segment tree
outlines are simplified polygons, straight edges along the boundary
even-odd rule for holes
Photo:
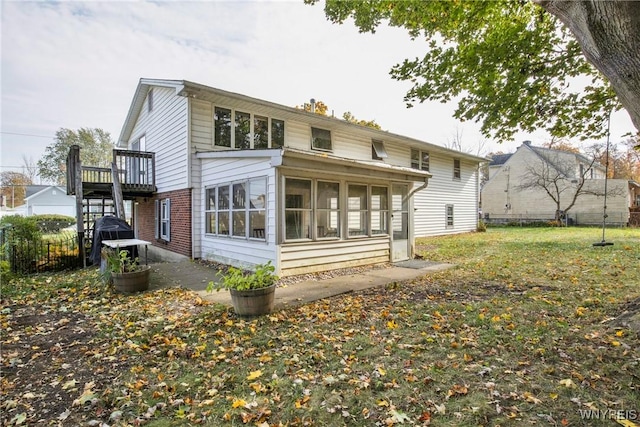
[[[575,156],[569,156],[556,151],[555,154],[550,153],[540,157],[538,161],[528,165],[521,179],[521,183],[516,188],[520,190],[543,190],[556,206],[556,220],[562,220],[562,213],[566,214],[576,203],[580,196],[587,194],[603,196],[604,192],[592,185],[585,185],[587,182],[596,161],[595,157],[591,158],[590,162],[587,167],[581,167],[579,173],[575,173],[576,167]],[[609,190],[606,195],[612,196],[617,194],[615,190]]]
[[[32,157],[28,157],[23,154],[22,156],[24,173],[29,179],[33,184],[38,174],[38,170],[36,162],[34,161]]]
[[[53,143],[46,147],[44,156],[38,162],[38,169],[40,177],[45,180],[48,180],[60,185],[64,185],[66,180],[66,160],[71,146],[76,145],[80,146],[80,157],[82,164],[99,167],[110,167],[112,160],[112,152],[114,144],[109,133],[99,128],[82,128],[76,131],[65,128],[60,128],[56,133],[55,139]]]
[[[328,106],[321,101],[317,101],[311,100],[314,101],[313,108],[315,113],[321,115],[326,116],[327,114]],[[302,109],[308,112],[312,112],[312,104],[310,103],[303,103],[303,105],[301,106],[296,106],[296,108],[301,109]]]
[[[637,145],[637,139],[630,138],[617,144],[610,144],[608,156],[605,144],[594,144],[591,148],[598,162],[606,166],[608,157],[609,161],[608,167],[609,178],[633,180],[640,183],[640,153],[633,148]]]
[[[32,180],[26,175],[19,172],[6,171],[0,173],[1,193],[4,203],[1,205],[13,208],[24,204],[24,199],[26,196],[26,186],[33,184]]]
[[[406,28],[412,38],[424,37],[429,44],[424,58],[408,59],[392,68],[391,78],[414,83],[404,98],[409,107],[418,102],[437,100],[443,103],[457,98],[458,104],[453,116],[459,119],[480,121],[483,135],[500,140],[508,140],[518,131],[545,129],[553,136],[596,138],[606,135],[606,124],[609,113],[621,107],[619,100],[629,113],[636,128],[640,128],[640,50],[637,46],[640,35],[640,2],[602,2],[596,1],[570,2],[538,0],[539,5],[526,1],[505,0],[444,2],[416,0],[386,0],[371,2],[356,0],[325,0],[325,14],[329,20],[339,24],[351,17],[361,32],[373,32],[382,21],[388,21],[391,26]],[[314,4],[318,0],[305,0]]]
[[[347,111],[348,112],[343,113],[343,119],[348,122],[351,123],[363,126],[369,127],[380,130],[381,126],[374,121],[376,120],[365,121],[367,120],[362,120],[355,118],[351,112]]]

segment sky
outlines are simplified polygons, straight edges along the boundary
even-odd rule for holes
[[[408,110],[402,100],[411,83],[392,80],[389,74],[390,68],[408,58],[423,56],[427,48],[426,40],[411,40],[404,29],[381,26],[375,34],[361,34],[351,22],[340,25],[329,23],[320,4],[306,6],[302,0],[274,1],[83,1],[35,2],[3,0],[0,4],[1,22],[0,114],[1,144],[0,171],[19,170],[27,163],[37,162],[52,143],[57,129],[102,128],[117,141],[139,79],[145,78],[186,80],[292,107],[314,99],[324,102],[337,118],[349,110],[357,119],[374,120],[385,130],[447,147],[458,133],[466,151],[483,155],[492,151],[513,152],[526,139],[537,145],[546,141],[546,133],[517,134],[513,141],[499,145],[481,136],[477,123],[461,123],[452,117],[456,104],[421,103]],[[612,139],[634,129],[625,111],[612,118]],[[478,153],[479,142],[484,140],[483,150]]]

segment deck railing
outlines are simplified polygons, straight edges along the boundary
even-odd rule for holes
[[[132,151],[128,150],[113,149],[113,162],[118,172],[118,177],[123,190],[134,192],[151,192],[155,191],[155,154],[151,152]],[[83,185],[90,184],[111,184],[113,181],[112,169],[108,167],[87,166],[81,165],[81,178]],[[71,148],[67,161],[67,194],[75,194],[76,165],[79,163],[79,147],[75,146]]]

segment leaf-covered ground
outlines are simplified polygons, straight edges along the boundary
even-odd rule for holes
[[[487,232],[419,240],[418,251],[429,260],[455,262],[458,267],[415,280],[321,301],[252,320],[238,319],[231,310],[204,302],[186,289],[165,289],[132,296],[115,295],[103,287],[95,270],[35,277],[2,284],[1,420],[3,425],[145,425],[150,426],[195,425],[325,426],[456,425],[518,426],[613,425],[615,416],[640,425],[640,334],[632,325],[640,294],[640,230],[610,230],[608,237],[616,245],[602,248],[590,246],[599,237],[596,229],[491,229]]]

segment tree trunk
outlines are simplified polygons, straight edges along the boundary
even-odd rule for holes
[[[640,131],[640,2],[630,1],[607,1],[597,0],[577,1],[555,0],[533,0],[538,4],[565,24],[577,39],[587,60],[608,78],[622,105],[627,110],[636,129]]]

